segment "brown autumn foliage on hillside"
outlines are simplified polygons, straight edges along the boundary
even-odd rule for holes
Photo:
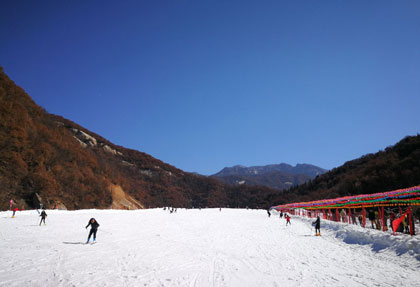
[[[53,207],[57,204],[62,204],[69,209],[92,208],[109,208],[113,200],[109,188],[112,184],[121,186],[123,190],[144,205],[149,207],[170,205],[179,207],[232,206],[266,207],[270,204],[266,200],[267,196],[277,192],[266,188],[232,188],[214,179],[187,173],[141,152],[114,145],[105,139],[62,117],[50,114],[40,107],[0,69],[0,209],[7,209],[9,200],[14,199],[19,207],[32,208],[38,206],[40,200],[46,207]]]
[[[22,202],[19,206],[30,205],[36,201],[36,193],[47,200],[46,204],[52,205],[55,201],[67,203],[71,206],[70,201],[74,202],[73,207],[87,207],[93,205],[102,205],[111,203],[111,199],[105,191],[107,183],[106,179],[102,175],[104,171],[99,166],[97,159],[90,150],[82,149],[76,141],[69,140],[69,131],[58,126],[50,119],[45,111],[34,103],[30,97],[19,87],[9,80],[4,73],[0,71],[0,157],[0,184],[2,188],[1,196],[2,208],[4,210],[4,201],[13,198]]]

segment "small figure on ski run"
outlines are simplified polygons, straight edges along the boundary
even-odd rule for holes
[[[280,218],[284,217],[283,216],[283,212],[280,213]]]
[[[12,219],[13,217],[14,219],[16,212],[16,211],[20,210],[16,207],[16,208],[13,209]]]
[[[43,209],[40,215],[41,219],[39,226],[40,225],[41,227],[41,223],[44,222],[44,225],[46,225],[45,220],[47,216],[46,211],[45,213],[45,209]]]
[[[343,208],[340,213],[341,220],[343,223],[346,222],[346,212]]]
[[[318,215],[316,221],[313,222],[313,225],[315,225],[316,236],[320,236],[321,235],[320,232],[320,218]]]
[[[286,223],[286,227],[289,223],[291,225],[290,219],[291,219],[289,215],[287,214],[285,215]]]
[[[268,218],[269,217],[271,216],[270,209],[267,209]]]
[[[89,221],[87,227],[86,225],[86,230],[89,226],[89,225],[91,226],[91,230],[90,230],[88,238],[86,243],[89,243],[90,239],[93,233],[93,242],[96,242],[96,235],[98,227],[100,226],[98,222],[93,218],[92,217]]]

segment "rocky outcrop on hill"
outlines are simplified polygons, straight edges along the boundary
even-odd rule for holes
[[[126,209],[128,210],[141,209],[145,208],[145,206],[124,191],[121,186],[120,186],[112,184],[109,186],[112,196],[112,203],[111,208],[114,209]]]

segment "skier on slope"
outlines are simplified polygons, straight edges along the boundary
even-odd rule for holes
[[[13,209],[12,219],[13,218],[14,218],[17,211],[19,211],[19,210],[17,207]]]
[[[43,209],[40,215],[41,219],[39,226],[40,225],[41,227],[41,223],[44,222],[44,225],[46,225],[45,220],[47,216],[46,211],[45,213],[45,209]]]
[[[291,225],[290,219],[291,219],[289,215],[287,214],[285,215],[286,223],[286,227],[289,223]]]
[[[86,230],[89,226],[89,225],[91,226],[91,230],[90,230],[88,238],[86,243],[89,243],[90,239],[90,238],[93,234],[93,242],[96,242],[96,236],[97,230],[100,225],[99,224],[94,217],[89,220],[87,227],[86,225]]]
[[[271,216],[270,209],[267,209],[268,218],[269,217]]]
[[[320,232],[320,218],[318,215],[316,221],[313,222],[313,225],[315,225],[316,236],[320,236],[321,235]],[[318,233],[319,231],[319,235]]]

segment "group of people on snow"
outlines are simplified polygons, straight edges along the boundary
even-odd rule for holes
[[[321,214],[325,219],[351,224],[363,226],[365,223],[369,224],[369,221],[372,229],[387,231],[389,230],[397,232],[415,235],[416,222],[420,222],[420,208],[412,207],[411,218],[408,212],[403,210],[399,207],[384,208],[383,213],[377,208],[373,207],[371,208],[366,208],[366,217],[364,220],[364,211],[361,209],[353,209],[347,213],[345,209],[337,210],[332,210],[329,212]],[[395,230],[393,222],[397,219],[401,222]],[[316,220],[313,224],[315,227],[319,225]],[[311,213],[309,210],[307,215],[312,218]],[[411,221],[411,227],[409,226]]]
[[[384,208],[384,213],[382,216],[377,208],[367,208],[367,218],[370,222],[370,224],[372,229],[388,231],[386,230],[393,230],[393,221],[398,218],[404,216],[401,223],[395,232],[410,233],[409,214],[405,215],[401,209],[397,208]],[[363,215],[361,210],[355,210],[351,214],[349,219],[346,212],[343,208],[340,213],[340,218],[342,222],[347,222],[350,224],[358,224],[363,226]],[[412,225],[413,229],[413,234],[415,234],[415,224],[414,224],[416,217],[413,212],[411,219],[413,223]],[[334,216],[331,217],[334,218]]]
[[[177,212],[177,208],[171,207],[164,207],[163,209],[164,211],[167,210],[171,213],[176,213]]]
[[[409,215],[402,214],[401,208],[397,213],[395,209],[386,209],[382,219],[378,211],[372,208],[367,210],[367,217],[371,224],[371,228],[374,229],[381,230],[381,221],[383,221],[385,225],[385,230],[388,230],[388,219],[389,219],[391,230],[393,221],[398,218],[404,216],[398,229],[396,232],[406,233],[410,233]],[[351,220],[344,209],[340,209],[342,210],[336,214],[340,220],[339,221],[357,224],[356,217],[358,220],[360,225],[363,225],[363,215],[355,210],[351,215]],[[85,228],[91,227],[86,243],[89,243],[92,236],[93,236],[93,242],[96,242],[96,236],[99,225],[95,218],[91,218]],[[315,235],[320,237],[320,216],[317,216],[315,221],[311,224],[315,227]],[[280,211],[280,219],[285,218],[286,222],[286,226],[291,224],[291,216],[285,212]],[[46,225],[46,217],[48,216],[44,208],[42,206],[42,212],[38,212],[41,219],[39,225],[43,223]],[[324,215],[324,218],[332,220],[336,218],[332,213]],[[413,230],[414,235],[414,221],[418,216],[417,212],[419,209],[414,213],[412,214]],[[164,210],[167,210],[171,213],[177,212],[176,208],[165,207]],[[14,208],[12,217],[14,217],[19,208]],[[271,217],[271,210],[267,209],[268,217]],[[10,210],[12,210],[13,202],[11,199],[10,204]],[[308,214],[311,217],[310,211]]]
[[[290,224],[291,226],[291,220],[290,222],[291,217],[286,213],[283,213],[281,210],[280,215],[280,219],[282,219],[284,217],[286,221],[286,226]],[[272,216],[271,215],[270,209],[267,209],[268,217]]]
[[[317,216],[317,219],[311,224],[315,226],[316,235],[319,236],[321,235],[320,230],[320,218],[321,217]],[[279,217],[282,218],[284,217],[286,221],[286,226],[290,224],[291,226],[291,219],[290,215],[285,212],[284,214],[283,211],[280,211],[280,213]],[[269,210],[266,211],[269,213]],[[270,218],[270,213],[269,216]]]
[[[91,227],[86,243],[89,243],[92,236],[93,234],[93,241],[95,244],[96,240],[96,235],[98,230],[99,224],[96,220],[95,218],[91,218],[85,228],[87,229],[90,225]],[[43,222],[45,226],[46,224],[46,217],[48,216],[44,207],[41,204],[41,209],[42,209],[41,213],[37,208],[38,213],[41,218],[39,225],[40,227]],[[16,213],[19,209],[14,207],[13,211],[12,218],[14,218]],[[10,210],[12,210],[13,202],[13,200],[10,200]],[[173,210],[172,209],[171,213],[175,211]]]

